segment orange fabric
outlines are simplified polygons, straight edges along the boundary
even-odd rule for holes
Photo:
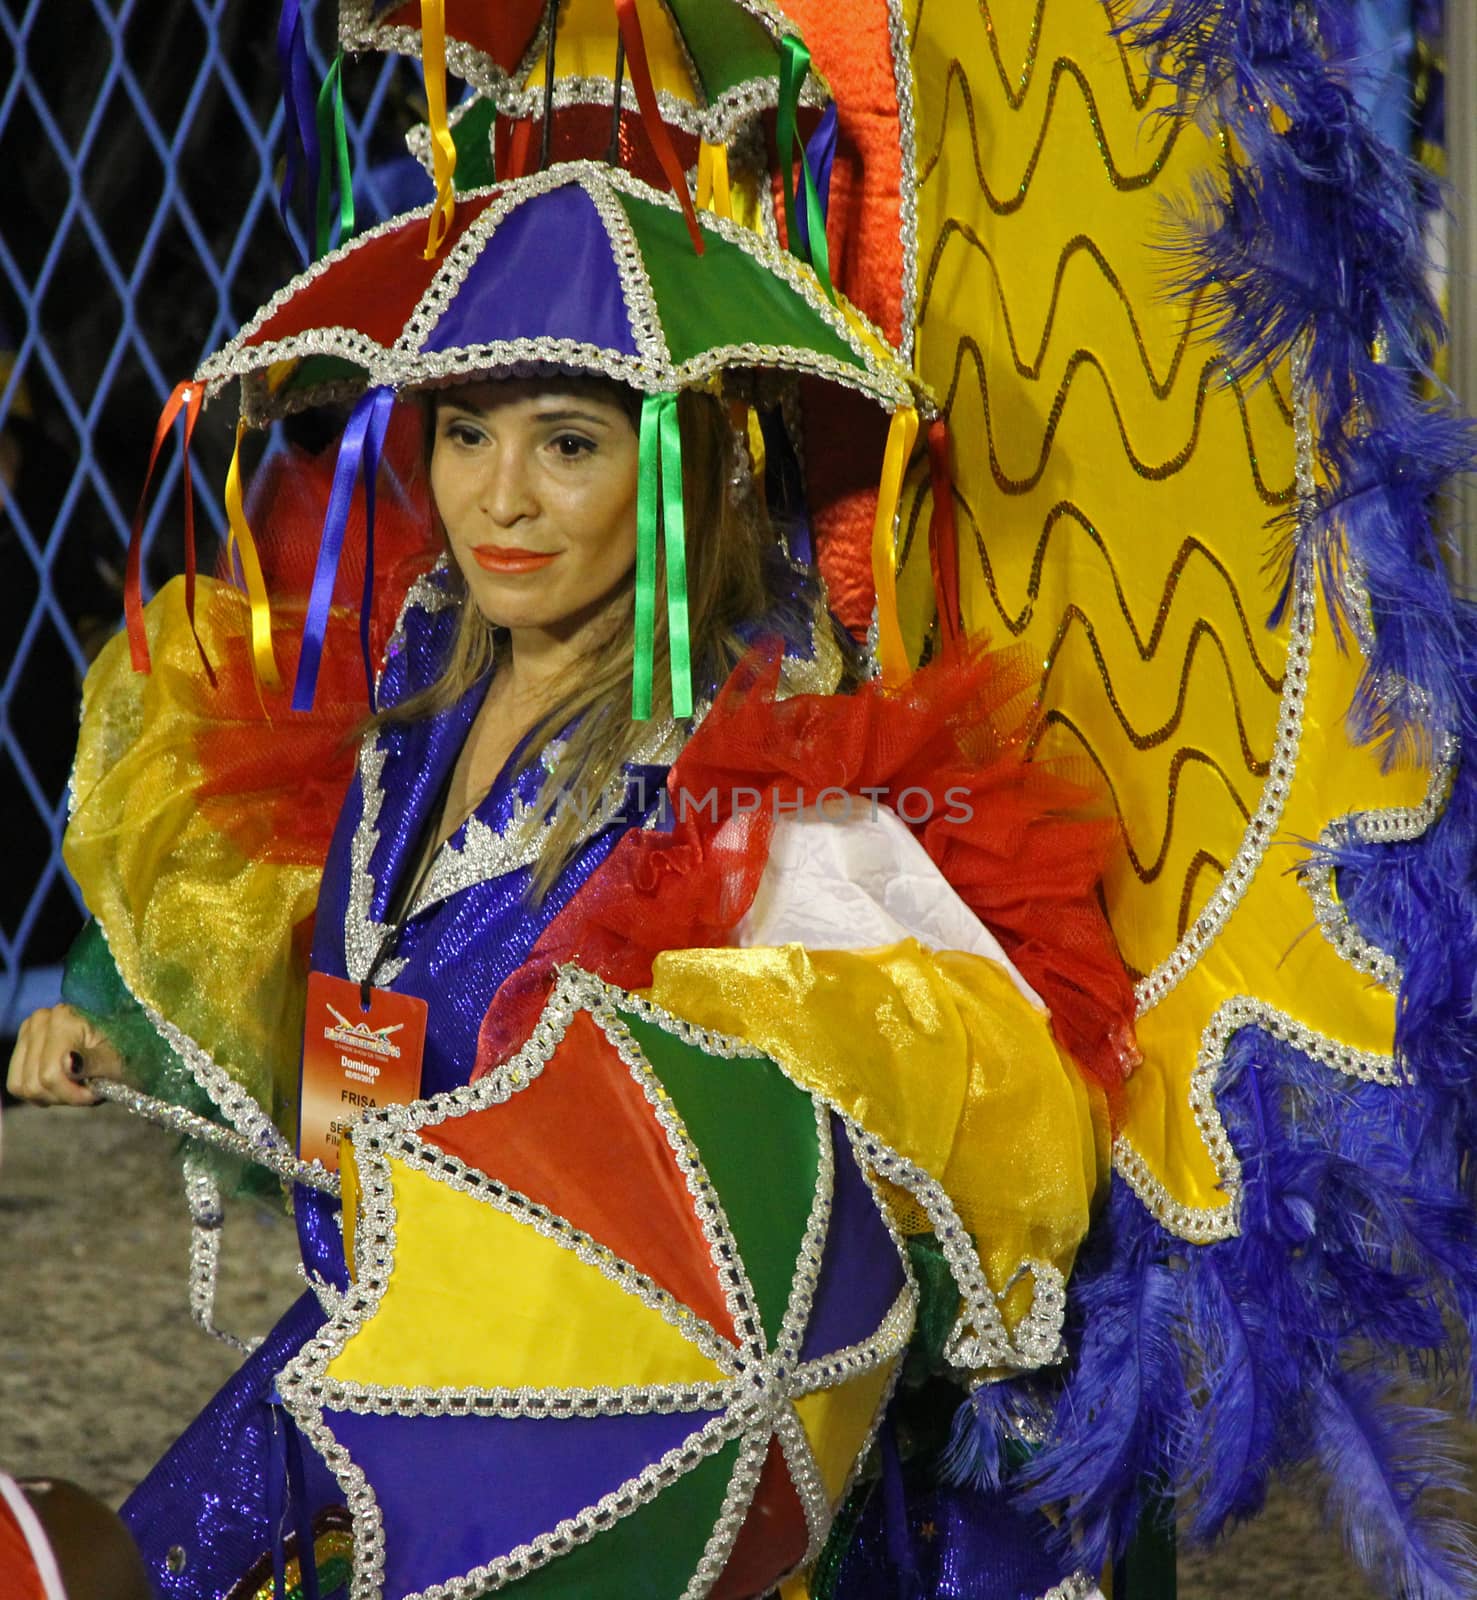
[[[785,10],[811,49],[814,66],[829,82],[838,110],[838,140],[831,181],[827,231],[832,277],[838,288],[897,344],[902,331],[901,147],[887,8],[882,0],[840,6],[833,0],[786,0]],[[859,637],[868,628],[873,600],[870,545],[886,419],[859,396],[841,393],[835,386],[807,380],[801,387],[806,434],[807,485],[817,534],[819,563],[837,616]]]
[[[724,1336],[739,1340],[685,1181],[646,1097],[588,1013],[575,1014],[556,1055],[538,1078],[495,1109],[454,1118],[422,1130],[420,1137],[485,1171],[584,1230],[655,1281]]]

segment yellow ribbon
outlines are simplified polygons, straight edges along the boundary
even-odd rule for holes
[[[732,220],[733,208],[727,152],[726,146],[701,142],[699,148],[697,175],[697,207],[711,211],[717,216]]]
[[[897,597],[895,528],[903,481],[920,424],[916,410],[910,406],[896,411],[891,418],[879,490],[872,542],[872,565],[878,617],[878,652],[883,682],[889,686],[900,685],[910,675],[900,622]]]
[[[273,647],[269,598],[255,542],[246,519],[242,497],[239,452],[246,425],[238,422],[235,446],[226,478],[224,499],[229,529],[227,563],[234,567],[233,555],[239,557],[250,607],[252,651],[258,682],[272,690],[281,689],[281,682]]]
[[[445,0],[421,0],[422,64],[428,111],[428,124],[433,156],[433,171],[437,192],[436,209],[431,213],[424,259],[435,260],[455,214],[454,174],[456,162],[456,147],[449,128],[446,86],[446,45]]]

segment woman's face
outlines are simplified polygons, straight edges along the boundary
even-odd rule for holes
[[[432,493],[456,561],[479,611],[491,624],[512,629],[541,629],[565,636],[591,623],[627,589],[635,563],[639,437],[625,410],[593,385],[505,381],[450,390],[436,399],[430,477]]]

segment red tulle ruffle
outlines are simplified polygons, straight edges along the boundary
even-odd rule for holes
[[[337,451],[331,446],[317,455],[292,447],[268,458],[253,479],[248,512],[272,603],[272,640],[284,687],[274,692],[257,682],[246,633],[240,624],[212,631],[216,687],[201,679],[191,686],[195,749],[205,776],[197,798],[241,851],[255,859],[321,865],[355,767],[354,733],[369,713],[358,623],[365,562],[365,507],[362,481],[354,492],[325,640],[316,699],[310,712],[293,711],[290,704],[305,612],[335,470]],[[399,406],[388,430],[376,493],[374,598],[370,629],[371,660],[378,669],[409,584],[430,566],[439,550],[423,462],[422,421],[415,406]]]
[[[727,946],[755,896],[767,860],[777,806],[813,801],[827,787],[876,798],[904,817],[927,818],[909,826],[950,884],[989,928],[1051,1012],[1058,1043],[1112,1096],[1138,1059],[1132,1041],[1134,994],[1098,900],[1097,886],[1118,832],[1113,820],[1082,814],[1090,794],[1040,763],[1025,760],[1021,705],[1034,678],[1020,654],[965,653],[950,663],[921,670],[901,692],[870,684],[852,695],[775,698],[780,662],[777,648],[756,653],[736,671],[668,777],[674,823],[670,832],[633,830],[545,932],[525,964],[504,983],[483,1024],[475,1075],[491,1070],[528,1036],[560,964],[571,961],[626,989],[649,985],[655,956],[668,949]],[[746,789],[767,797],[757,809],[734,797]]]

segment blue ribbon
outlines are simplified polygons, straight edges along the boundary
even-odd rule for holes
[[[373,701],[368,625],[372,563],[374,506],[373,485],[394,400],[394,390],[377,387],[360,397],[346,425],[340,446],[305,621],[292,702],[293,710],[312,710],[328,618],[336,584],[338,567],[356,480],[362,469],[366,474],[366,565],[363,609],[361,615],[361,641],[367,677],[371,678],[371,705]]]
[[[830,186],[838,134],[838,119],[836,106],[833,101],[826,108],[804,151],[804,162],[811,172],[823,219],[828,219]],[[796,228],[802,254],[809,260],[810,249],[808,206],[797,207]]]
[[[277,33],[276,48],[283,89],[285,132],[285,174],[279,197],[279,210],[285,226],[289,224],[291,201],[300,167],[305,158],[310,194],[317,194],[320,157],[316,120],[316,100],[301,13],[301,0],[284,0]]]

